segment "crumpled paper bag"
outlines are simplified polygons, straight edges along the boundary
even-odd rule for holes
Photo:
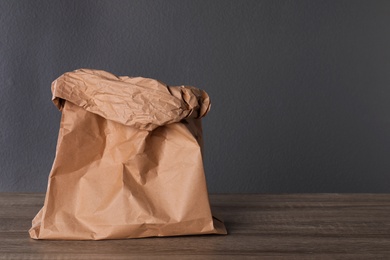
[[[202,160],[202,134],[201,119],[210,109],[210,101],[207,93],[197,88],[184,86],[174,87],[168,86],[156,80],[138,77],[118,77],[105,71],[85,69],[81,69],[62,75],[52,83],[53,102],[62,111],[62,115],[55,158],[49,178],[47,191],[43,207],[32,221],[32,226],[29,232],[31,238],[38,239],[95,240],[202,234],[227,234],[223,222],[212,216],[209,203]]]

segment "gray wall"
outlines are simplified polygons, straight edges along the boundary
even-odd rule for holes
[[[50,83],[64,72],[84,67],[106,70],[118,75],[139,76],[155,78],[172,85],[189,84],[205,89],[212,98],[212,110],[204,120],[204,129],[206,142],[205,166],[209,190],[215,192],[390,192],[390,1],[208,1],[10,1],[0,0],[0,191],[45,191],[49,172],[53,161],[59,125],[60,113],[51,102]]]

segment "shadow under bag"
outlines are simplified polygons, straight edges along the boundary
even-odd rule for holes
[[[208,112],[210,105],[209,97],[205,92],[197,88],[184,86],[170,87],[156,80],[138,77],[118,77],[105,71],[82,69],[63,74],[52,83],[53,102],[62,111],[62,115],[55,158],[49,178],[47,191],[43,207],[33,220],[29,234],[33,239],[97,240],[202,234],[227,234],[223,222],[212,216],[209,203],[202,158],[202,135],[201,118]]]

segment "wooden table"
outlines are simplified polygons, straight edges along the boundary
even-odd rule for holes
[[[247,195],[222,194],[209,196],[213,211],[224,218],[229,233],[226,237],[217,235],[177,237],[98,241],[36,241],[29,238],[27,231],[30,227],[31,220],[42,205],[44,198],[44,194],[0,193],[0,259],[150,259],[154,257],[158,259],[390,259],[390,194],[294,194],[272,195],[267,194]]]

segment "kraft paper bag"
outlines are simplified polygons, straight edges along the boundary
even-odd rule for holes
[[[52,83],[53,102],[62,111],[62,115],[55,158],[49,178],[47,191],[43,207],[32,221],[32,226],[29,232],[31,238],[38,239],[89,240],[136,238],[158,236],[169,236],[203,234],[227,234],[223,222],[212,216],[209,203],[202,160],[202,134],[201,119],[210,109],[210,101],[207,93],[197,88],[184,86],[172,87],[152,79],[137,77],[118,77],[105,71],[81,69],[64,74]]]

